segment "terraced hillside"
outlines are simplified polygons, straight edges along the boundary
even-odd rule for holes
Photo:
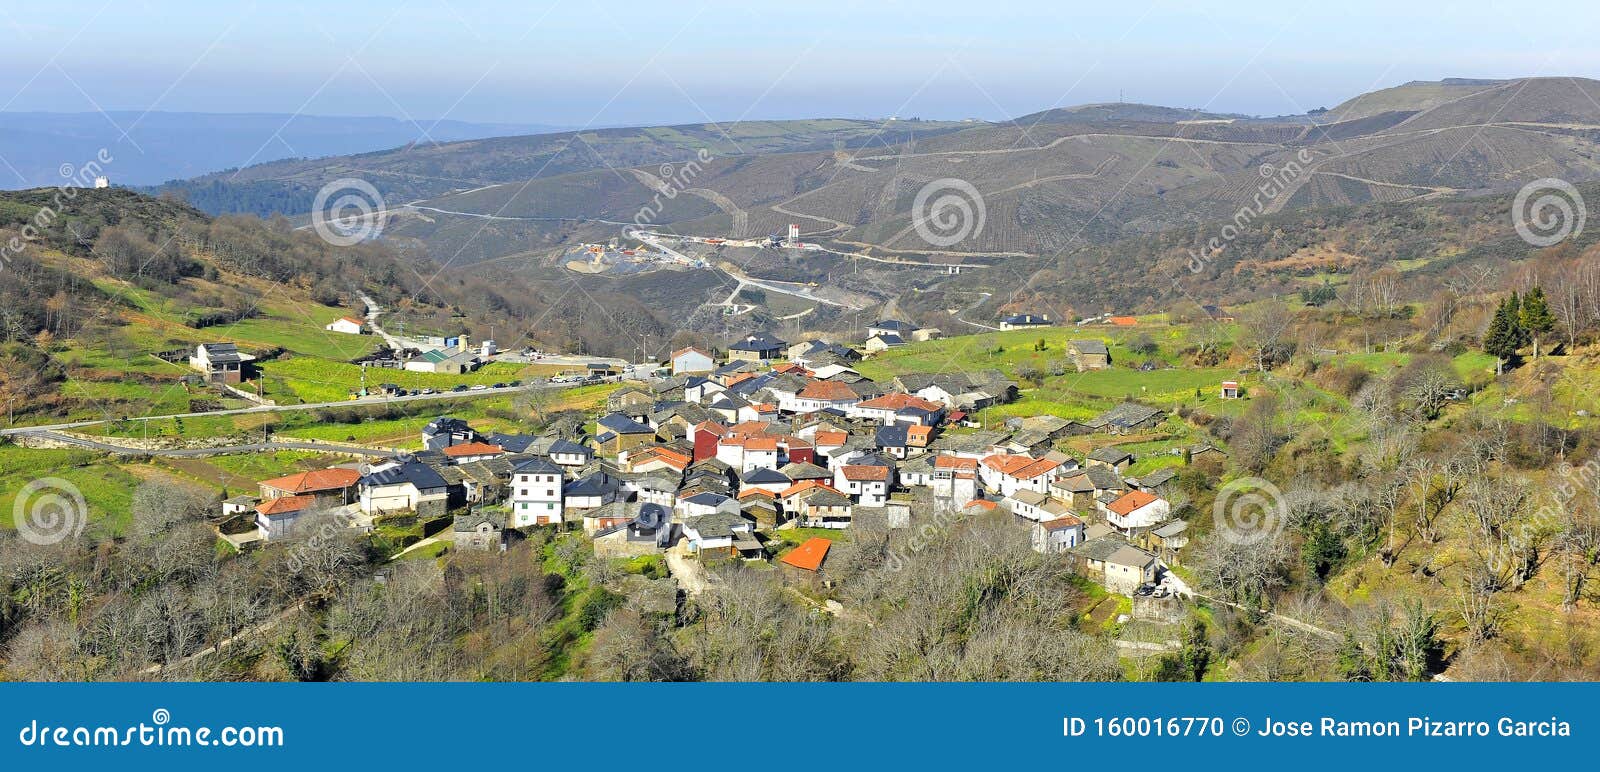
[[[399,214],[393,235],[417,235],[434,254],[460,255],[452,264],[518,253],[610,230],[583,227],[582,220],[632,221],[643,211],[651,224],[705,236],[760,237],[797,222],[808,238],[903,255],[1011,257],[1054,254],[1088,244],[1230,218],[1244,206],[1257,213],[1430,199],[1511,190],[1534,178],[1557,177],[1576,182],[1600,179],[1600,83],[1564,77],[1497,82],[1411,84],[1357,99],[1307,120],[1264,121],[1142,106],[1093,106],[1049,111],[1009,122],[930,132],[906,142],[872,148],[720,156],[670,180],[653,166],[606,168],[527,179],[439,196]],[[917,195],[933,182],[952,179],[967,182],[982,200],[983,225],[953,244],[930,244],[918,231]],[[467,246],[447,221],[474,214],[536,219],[535,233],[499,234],[474,226]]]

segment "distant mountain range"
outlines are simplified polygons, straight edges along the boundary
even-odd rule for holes
[[[285,160],[171,186],[207,211],[263,211],[251,199],[271,199],[285,213],[305,212],[318,187],[340,177],[363,177],[378,187],[391,206],[415,202],[426,209],[401,210],[386,233],[420,238],[436,253],[485,260],[582,235],[582,224],[560,225],[559,219],[629,221],[664,189],[658,166],[704,158],[693,179],[651,222],[697,235],[762,236],[797,222],[809,238],[910,256],[933,253],[975,259],[1051,254],[1078,245],[1228,218],[1257,197],[1266,173],[1282,177],[1281,189],[1263,203],[1264,212],[1480,194],[1514,189],[1530,179],[1557,177],[1574,182],[1600,179],[1600,81],[1572,78],[1532,78],[1498,81],[1456,79],[1411,83],[1359,96],[1324,112],[1269,119],[1145,105],[1103,104],[1053,109],[1001,123],[831,120],[759,122],[600,130],[474,140],[314,160]],[[958,244],[929,246],[915,233],[912,208],[926,184],[948,178],[964,180],[983,197],[986,227]],[[481,223],[454,228],[450,212],[508,217],[502,243],[466,243],[467,233],[483,239]]]
[[[383,117],[337,117],[281,114],[228,114],[122,111],[103,113],[0,113],[0,154],[11,168],[0,167],[0,188],[17,189],[60,185],[63,165],[80,166],[95,158],[103,147],[114,160],[106,169],[113,183],[132,186],[151,185],[227,169],[291,158],[338,156],[390,148],[416,142],[450,142],[486,137],[554,131],[560,127],[531,124],[484,124],[455,121],[406,121]]]
[[[1005,303],[1035,302],[1061,313],[1154,306],[1176,286],[1173,278],[1149,268],[1181,261],[1219,234],[1240,233],[1227,255],[1183,282],[1196,297],[1242,301],[1276,271],[1342,271],[1403,260],[1411,271],[1440,264],[1428,242],[1487,259],[1511,259],[1520,243],[1500,214],[1521,185],[1548,176],[1584,186],[1600,181],[1600,82],[1578,78],[1419,81],[1373,92],[1304,115],[1263,118],[1136,104],[1102,104],[1052,109],[1004,122],[828,119],[583,130],[426,144],[313,160],[281,160],[162,186],[208,212],[305,213],[319,187],[353,176],[374,184],[387,202],[382,238],[460,277],[500,286],[514,279],[551,296],[573,287],[628,298],[685,328],[754,327],[781,319],[820,327],[844,312],[738,287],[745,277],[819,287],[864,305],[925,315],[961,308],[991,320]],[[641,220],[662,231],[709,237],[764,237],[796,224],[819,251],[700,246],[695,253],[710,269],[589,274],[567,270],[580,244],[627,239],[622,225]],[[955,241],[928,240],[918,198],[953,181],[964,186],[981,221]],[[1494,217],[1496,244],[1487,252],[1452,202],[1486,196],[1472,211]],[[731,292],[765,296],[748,315],[725,315]],[[1439,231],[1425,244],[1409,237],[1424,227]],[[1331,230],[1319,212],[1351,224]],[[1005,270],[944,270],[949,264]],[[1274,265],[1254,274],[1252,261]]]

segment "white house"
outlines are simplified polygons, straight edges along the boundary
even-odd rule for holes
[[[670,357],[670,364],[671,370],[674,375],[685,373],[706,373],[715,369],[715,361],[711,354],[694,347],[687,347],[673,352]]]
[[[835,471],[834,488],[848,495],[859,505],[869,507],[882,507],[887,502],[890,484],[892,484],[892,471],[888,466],[844,464]]]
[[[448,509],[448,484],[439,473],[427,465],[417,461],[408,460],[401,462],[390,462],[372,469],[358,481],[359,497],[358,502],[362,512],[369,515],[391,512],[416,511],[419,515],[436,516],[445,514]]]
[[[1164,522],[1170,517],[1170,504],[1167,500],[1143,490],[1133,490],[1106,504],[1097,504],[1108,523],[1126,535],[1132,535]]]
[[[718,513],[732,514],[737,515],[741,510],[741,505],[736,499],[710,492],[704,492],[679,500],[675,508],[676,513],[681,520]]]
[[[521,464],[513,470],[511,495],[510,500],[514,527],[520,527],[562,523],[564,511],[563,472],[561,468],[546,459],[534,458]]]
[[[778,409],[792,413],[812,413],[832,408],[842,410],[847,410],[860,401],[860,396],[845,383],[836,381],[812,380],[788,400],[780,399]]]
[[[1020,490],[1003,500],[1015,515],[1038,522],[1052,521],[1073,514],[1070,506],[1059,500],[1033,490]]]
[[[874,322],[867,327],[866,334],[869,338],[876,336],[895,336],[901,338],[907,338],[920,329],[916,325],[900,320],[886,319]]]
[[[696,377],[691,379],[684,387],[684,401],[699,404],[707,404],[714,395],[724,392],[727,388],[716,382],[703,378]]]
[[[325,330],[338,333],[358,335],[365,333],[365,322],[346,316],[340,318],[325,326]]]
[[[691,517],[685,520],[682,527],[689,551],[693,553],[712,552],[731,552],[734,548],[735,534],[743,533],[747,534],[753,532],[753,524],[738,515],[721,512]]]
[[[260,536],[267,541],[294,536],[296,522],[317,504],[317,499],[313,496],[288,496],[268,500],[255,507],[256,516],[255,520]]]
[[[1035,551],[1047,554],[1061,553],[1078,545],[1084,541],[1085,527],[1083,521],[1076,516],[1068,514],[1058,518],[1038,523],[1032,529],[1032,546]]]
[[[978,468],[980,478],[987,489],[1004,497],[1009,497],[1021,490],[1028,490],[1042,494],[1049,494],[1049,484],[1063,473],[1063,463],[1052,459],[1036,459],[1023,455],[996,454],[984,458]]]

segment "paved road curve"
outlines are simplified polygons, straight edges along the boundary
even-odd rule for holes
[[[147,421],[174,418],[185,418],[299,411],[338,407],[366,406],[398,403],[436,401],[485,397],[510,394],[530,389],[565,389],[587,384],[571,383],[556,384],[539,384],[461,392],[444,392],[428,395],[401,396],[290,405],[261,406],[215,411],[148,416],[128,417],[128,421]],[[0,436],[32,434],[49,431],[75,429],[110,423],[111,418],[79,422],[0,429]]]
[[[122,455],[144,455],[176,458],[201,457],[239,452],[272,452],[284,450],[301,450],[378,457],[391,457],[397,455],[395,451],[345,444],[304,442],[289,440],[198,448],[150,449],[119,445],[112,439],[93,440],[49,430],[28,431],[27,436],[40,437],[91,450]]]

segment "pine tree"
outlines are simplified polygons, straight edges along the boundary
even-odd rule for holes
[[[1540,337],[1554,330],[1556,321],[1541,287],[1534,286],[1522,300],[1520,311],[1520,325],[1531,339],[1534,359],[1538,360],[1540,347]]]
[[[1497,375],[1503,374],[1505,362],[1514,358],[1525,332],[1522,328],[1517,309],[1519,304],[1515,295],[1502,301],[1484,335],[1483,346],[1485,352],[1496,357]]]

